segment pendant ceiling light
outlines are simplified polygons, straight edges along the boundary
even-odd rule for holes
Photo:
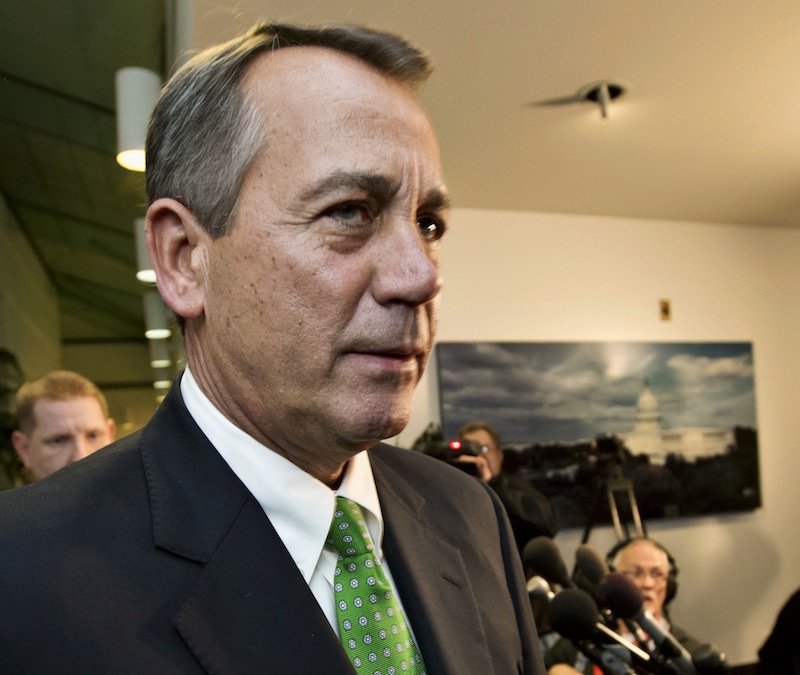
[[[144,145],[147,126],[149,118],[159,94],[162,80],[158,74],[145,68],[127,67],[117,71],[115,75],[117,137],[117,162],[123,167],[129,170],[143,172],[145,168],[145,154]]]
[[[168,340],[164,339],[155,339],[149,340],[150,358],[150,365],[154,368],[169,368],[172,364],[172,360],[169,353]]]
[[[154,291],[147,291],[144,295],[145,327],[145,336],[149,339],[153,340],[166,338],[170,337],[171,333],[168,316],[169,312],[159,293]]]
[[[151,264],[145,236],[145,226],[146,218],[135,218],[134,225],[137,270],[136,275],[137,280],[147,285],[154,285],[156,282],[156,275]]]

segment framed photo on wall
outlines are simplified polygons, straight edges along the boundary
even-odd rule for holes
[[[583,526],[601,503],[599,523],[611,519],[608,507],[602,507],[609,474],[622,475],[632,484],[639,511],[644,519],[682,517],[751,510],[761,506],[752,343],[740,342],[692,343],[605,342],[527,342],[523,343],[443,342],[436,347],[444,439],[454,438],[460,426],[471,421],[485,421],[499,429],[505,452],[504,469],[521,474],[549,497],[558,511],[564,528]]]

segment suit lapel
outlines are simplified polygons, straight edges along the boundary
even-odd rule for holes
[[[384,550],[393,576],[430,674],[494,672],[487,650],[481,648],[487,641],[465,562],[459,550],[447,542],[441,529],[447,525],[425,513],[425,500],[410,481],[382,459],[379,452],[370,454],[385,522]]]
[[[273,672],[286,673],[308,673],[321,672],[352,675],[352,669],[335,635],[302,577],[272,528],[263,526],[266,519],[256,500],[251,498],[206,566],[194,591],[175,618],[174,625],[208,673],[216,674]]]
[[[352,675],[352,670],[334,632],[263,510],[200,431],[184,406],[175,386],[142,435],[142,454],[150,492],[155,543],[159,548],[201,565],[198,582],[172,622],[206,672],[226,674],[264,672],[299,673],[321,672]]]

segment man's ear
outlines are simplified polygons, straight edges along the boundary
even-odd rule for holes
[[[158,289],[167,306],[184,319],[196,318],[202,315],[204,308],[208,248],[211,238],[189,210],[175,199],[163,198],[152,203],[147,211],[146,236],[151,263],[156,273]]]
[[[14,430],[11,435],[11,442],[21,461],[24,467],[29,468],[28,438],[22,431]]]
[[[116,437],[116,424],[114,418],[107,418],[106,422],[109,435],[109,443],[113,442]]]

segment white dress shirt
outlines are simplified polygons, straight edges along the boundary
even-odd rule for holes
[[[399,601],[399,596],[382,552],[383,518],[368,455],[364,450],[348,461],[340,487],[335,491],[313,477],[282,456],[257,441],[227,419],[204,394],[187,366],[181,380],[181,393],[189,413],[218,452],[259,503],[280,537],[334,630],[338,633],[334,600],[333,583],[337,554],[325,544],[333,515],[336,496],[343,496],[359,503],[365,514],[368,529],[376,552]]]

